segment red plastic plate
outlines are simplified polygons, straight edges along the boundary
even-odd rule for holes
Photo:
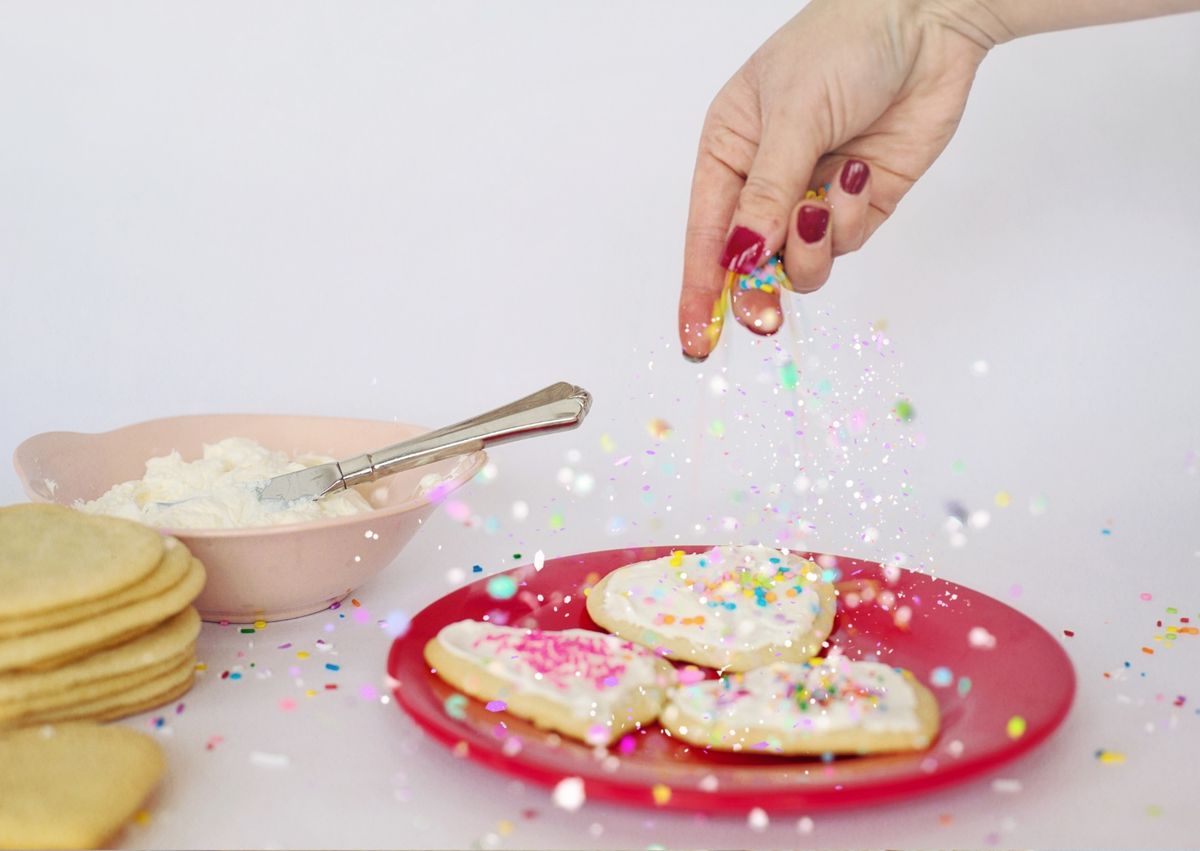
[[[708,546],[625,548],[548,560],[539,573],[530,565],[507,571],[519,588],[510,599],[496,599],[488,593],[488,577],[448,594],[416,615],[407,634],[395,641],[387,663],[397,701],[432,737],[489,768],[540,784],[553,785],[567,777],[582,777],[588,798],[673,809],[744,814],[752,808],[807,811],[873,803],[923,793],[977,776],[1036,747],[1064,720],[1073,699],[1076,679],[1070,661],[1055,639],[1029,618],[995,599],[950,582],[903,570],[889,585],[879,564],[838,557],[834,563],[842,596],[831,642],[854,658],[879,652],[881,660],[910,670],[936,694],[941,712],[941,732],[931,748],[920,753],[817,759],[707,751],[670,738],[656,725],[634,735],[629,754],[615,744],[606,752],[541,730],[505,712],[491,712],[471,698],[448,714],[445,701],[456,692],[428,670],[421,649],[445,624],[467,618],[545,629],[597,628],[585,610],[583,589],[623,564],[664,556],[676,549],[698,553]]]

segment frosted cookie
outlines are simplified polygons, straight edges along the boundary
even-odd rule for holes
[[[935,697],[909,673],[878,662],[854,661],[839,656],[803,664],[783,663],[673,689],[659,722],[676,737],[714,750],[763,752],[786,755],[863,754],[926,749],[938,732],[939,712]]]
[[[162,559],[164,546],[161,534],[131,521],[90,516],[62,506],[35,504],[17,504],[0,509],[0,619],[24,617],[105,597],[133,584],[151,572]]]
[[[667,688],[675,679],[671,666],[636,644],[597,631],[575,629],[556,631],[527,630],[466,620],[447,625],[424,648],[425,659],[437,675],[456,688],[484,702],[502,701],[509,713],[531,721],[538,727],[553,730],[594,745],[606,745],[632,729],[655,720],[662,706]]]
[[[822,579],[819,566],[798,556],[763,547],[718,547],[703,553],[685,555],[680,551],[660,559],[626,565],[605,576],[588,594],[586,607],[594,622],[617,635],[651,648],[661,655],[723,670],[744,671],[776,661],[802,662],[817,654],[831,630],[836,609],[835,589]]]
[[[0,848],[96,848],[107,844],[143,803],[163,773],[165,762],[159,746],[148,736],[122,727],[80,723],[33,727],[0,735]]]

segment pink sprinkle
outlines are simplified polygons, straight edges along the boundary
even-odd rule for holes
[[[506,702],[498,700],[487,702],[486,709],[491,712],[498,712],[506,710],[507,706]]]
[[[467,520],[470,516],[470,509],[465,503],[455,500],[447,500],[444,504],[445,511],[455,520],[461,522]]]
[[[631,734],[627,734],[620,739],[618,746],[620,753],[627,755],[632,754],[636,748],[636,738]]]
[[[703,681],[705,677],[704,673],[697,667],[689,666],[677,671],[677,677],[680,684],[688,685]]]
[[[1152,595],[1148,592],[1144,592],[1139,595],[1141,600],[1145,601],[1149,601],[1152,599]]]
[[[363,684],[359,689],[359,694],[362,699],[369,701],[375,701],[378,697],[378,691],[372,684]]]
[[[352,616],[354,621],[361,624],[365,624],[371,621],[370,613],[366,607],[354,608]]]
[[[279,702],[279,707],[281,710],[286,712],[293,711],[297,705],[294,699],[290,698],[282,698]]]

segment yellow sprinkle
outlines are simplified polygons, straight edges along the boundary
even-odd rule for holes
[[[671,800],[672,792],[669,786],[662,784],[657,784],[652,787],[652,793],[654,801],[657,806],[664,806]]]
[[[305,692],[307,697],[311,698],[316,696],[318,692],[315,690],[310,689]]]
[[[600,436],[600,445],[603,451],[607,453],[611,453],[615,450],[616,446],[615,442],[609,434],[605,433]]]
[[[1099,760],[1103,763],[1112,764],[1121,764],[1125,762],[1125,758],[1124,754],[1117,752],[1110,752],[1101,750],[1098,755]]]
[[[1008,507],[1011,503],[1011,497],[1009,493],[1005,491],[999,491],[994,498],[994,502],[997,507],[1004,508]]]
[[[207,667],[206,663],[198,662],[195,666],[195,671],[206,671]]]
[[[310,654],[306,651],[297,651],[296,656],[299,659],[308,659]]]
[[[677,550],[672,552],[669,562],[670,567],[678,567],[682,565],[685,553],[681,550]]]
[[[514,824],[508,820],[501,820],[497,826],[497,831],[500,836],[506,836],[512,833],[514,829]]]
[[[1019,738],[1026,732],[1026,720],[1020,716],[1013,716],[1008,721],[1006,727],[1007,735],[1014,740]]]
[[[255,628],[260,630],[266,628],[267,622],[263,620],[258,620],[253,623]]]

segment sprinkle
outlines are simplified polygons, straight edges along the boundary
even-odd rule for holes
[[[1024,718],[1020,716],[1013,716],[1008,721],[1006,725],[1006,732],[1009,738],[1016,740],[1020,738],[1026,731],[1026,722]]]
[[[567,777],[560,781],[554,788],[552,797],[555,805],[565,810],[573,812],[579,810],[586,799],[584,783],[580,777]]]
[[[915,417],[915,408],[909,400],[901,399],[896,404],[893,410],[899,420],[906,422],[911,422]]]
[[[1148,601],[1152,600],[1152,594],[1148,592],[1142,592],[1138,597],[1143,601]]]
[[[986,649],[993,649],[996,645],[996,639],[987,629],[981,626],[976,626],[969,631],[968,640],[971,647]]]
[[[490,712],[500,712],[507,709],[507,702],[500,700],[494,700],[488,702],[485,707]]]
[[[219,735],[213,735],[206,742],[205,749],[211,751],[213,750],[224,741],[223,737]]]
[[[487,592],[493,599],[504,600],[514,597],[517,592],[517,585],[515,581],[512,577],[505,574],[500,574],[490,579],[487,584]]]
[[[309,658],[310,654],[306,651],[297,651],[296,657],[301,660]]]
[[[1101,763],[1110,764],[1122,764],[1126,761],[1124,754],[1117,752],[1111,752],[1101,749],[1096,752],[1096,757]]]
[[[647,424],[647,430],[650,435],[658,440],[663,440],[670,436],[672,431],[672,427],[669,422],[659,418],[653,418]]]
[[[1000,508],[1006,508],[1010,506],[1011,502],[1011,495],[1005,491],[1001,491],[995,494],[994,501],[995,505]]]
[[[444,709],[447,715],[457,720],[462,720],[466,718],[466,713],[467,699],[464,695],[455,693],[447,697],[444,702]]]
[[[389,612],[385,620],[384,629],[388,636],[394,639],[401,637],[407,633],[411,624],[411,620],[407,613],[401,610],[394,610]]]
[[[333,663],[327,663],[323,666],[330,671],[335,671],[335,672],[340,670],[340,665]]]
[[[627,734],[619,740],[618,747],[619,752],[624,755],[632,754],[636,748],[636,738],[631,734]]]
[[[930,675],[930,680],[931,684],[937,687],[948,687],[953,681],[953,674],[948,667],[940,666],[933,669]]]
[[[250,762],[254,765],[267,768],[287,768],[290,764],[290,760],[288,756],[284,754],[276,754],[254,751],[250,755]]]
[[[483,568],[480,564],[476,564],[472,566],[472,573],[483,573]]]
[[[285,698],[280,699],[278,704],[281,711],[288,712],[295,710],[298,705],[294,699],[285,697]]]
[[[765,831],[769,825],[769,818],[766,812],[761,808],[756,807],[750,811],[747,820],[748,826],[753,830],[757,832]]]
[[[535,553],[533,562],[535,570],[535,572],[539,572],[543,569],[545,561],[545,556],[543,551],[539,549]]]
[[[244,627],[239,629],[240,634],[253,634],[257,631],[252,627]]]
[[[669,786],[660,783],[653,786],[651,790],[654,802],[658,806],[665,806],[670,800],[673,792]]]
[[[959,679],[957,690],[959,696],[964,697],[968,694],[972,686],[972,680],[968,677],[964,676]]]
[[[607,725],[598,723],[590,726],[585,733],[585,741],[589,744],[598,746],[603,745],[607,742],[609,735],[609,729]]]
[[[789,359],[780,368],[780,383],[785,389],[794,390],[798,383],[798,372],[794,361]]]
[[[564,517],[560,511],[551,515],[549,519],[549,525],[552,530],[555,530],[563,528],[565,522]]]
[[[713,420],[708,427],[708,431],[711,436],[719,439],[723,437],[725,433],[725,427],[722,421],[718,420]]]

